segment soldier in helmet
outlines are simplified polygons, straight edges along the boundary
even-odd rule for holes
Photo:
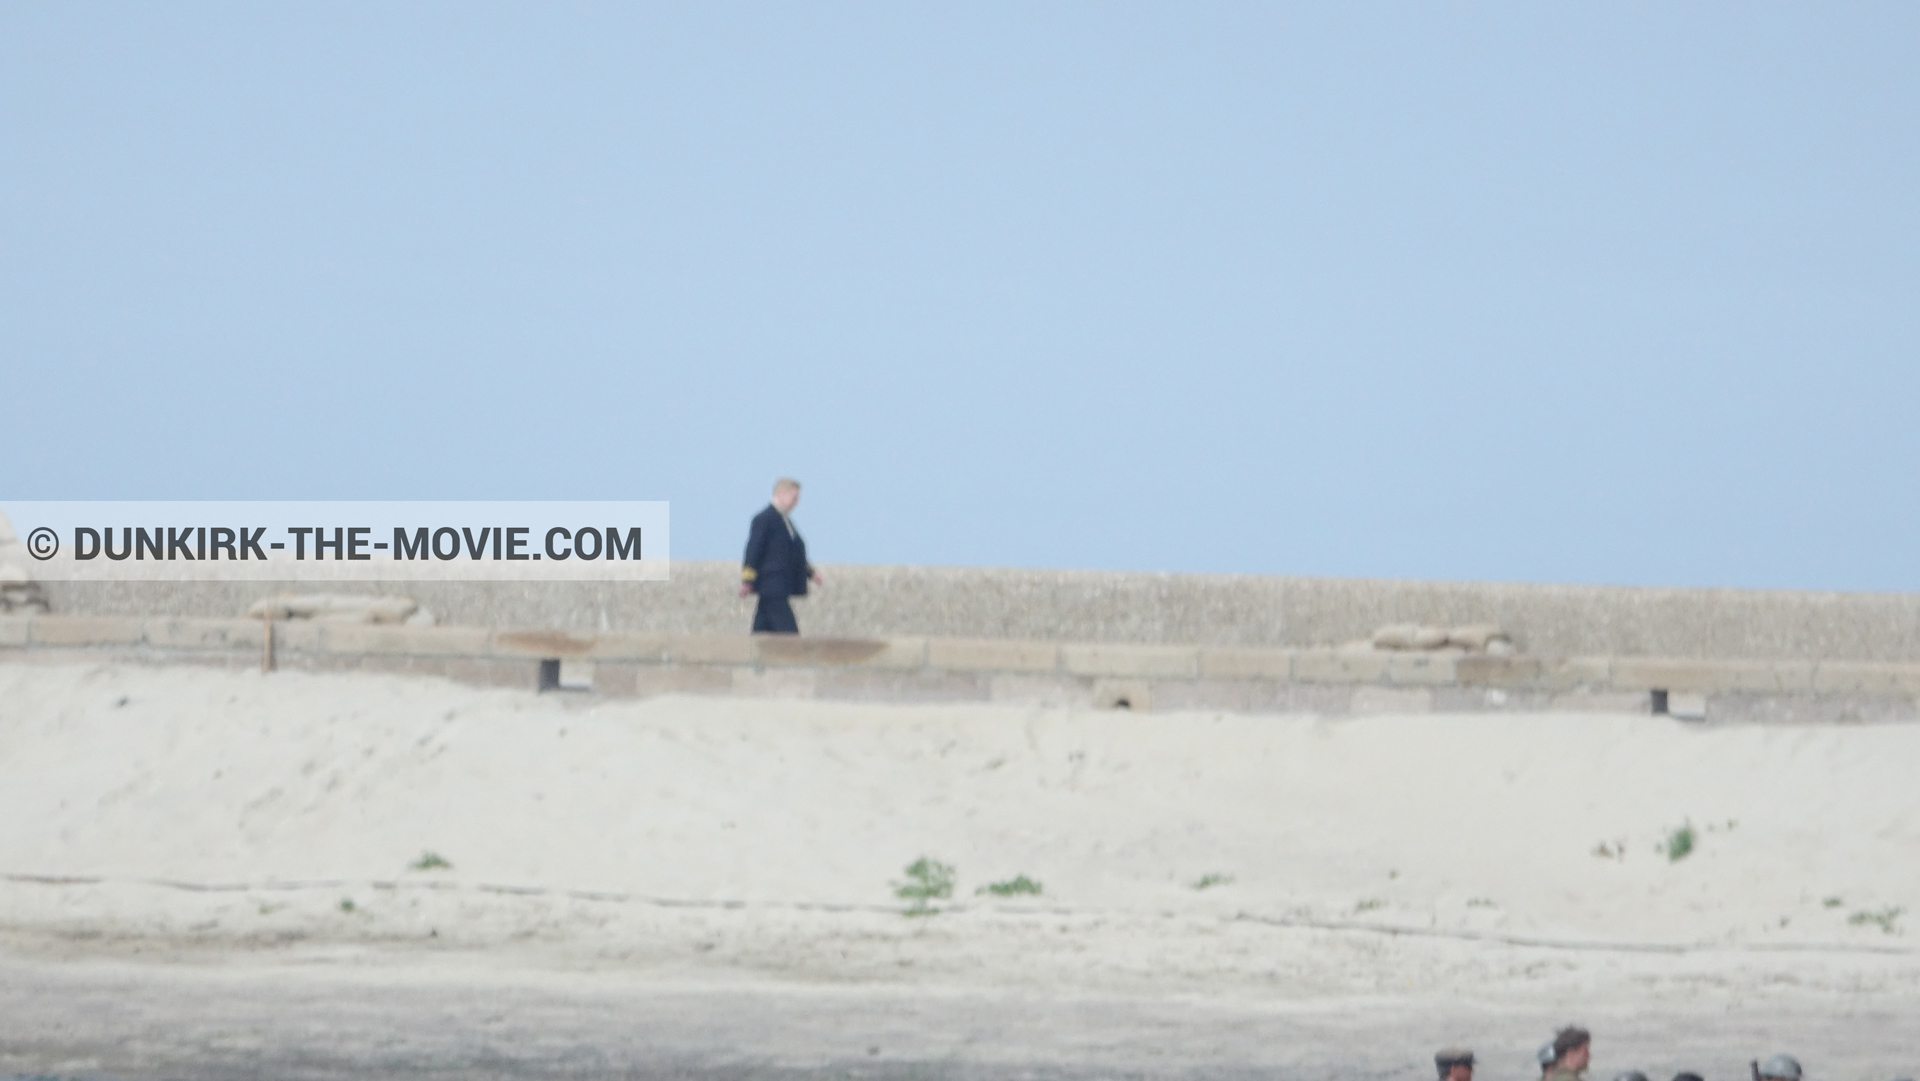
[[[1772,1056],[1758,1065],[1758,1076],[1764,1081],[1802,1081],[1803,1072],[1800,1063],[1792,1056],[1782,1053]]]
[[[1439,1081],[1472,1081],[1475,1060],[1472,1051],[1455,1048],[1448,1048],[1437,1053],[1434,1059]]]
[[[1543,1081],[1581,1081],[1581,1076],[1587,1068],[1590,1060],[1591,1034],[1580,1026],[1569,1026],[1559,1031],[1550,1045],[1554,1057],[1543,1076]]]

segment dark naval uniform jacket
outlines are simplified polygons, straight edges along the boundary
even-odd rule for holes
[[[807,594],[812,570],[807,560],[805,541],[786,517],[770,504],[752,520],[743,561],[742,580],[763,597],[783,597]]]

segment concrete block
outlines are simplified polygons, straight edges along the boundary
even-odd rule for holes
[[[1356,687],[1351,684],[1329,683],[1294,683],[1285,687],[1289,702],[1284,712],[1299,714],[1308,714],[1336,716],[1351,714]]]
[[[1293,679],[1293,651],[1277,649],[1240,647],[1202,647],[1199,652],[1199,675],[1205,679],[1244,679],[1286,681]]]
[[[402,653],[358,653],[353,655],[357,661],[357,670],[362,672],[397,675],[417,671],[413,663],[417,658]]]
[[[676,664],[672,665],[639,665],[634,668],[632,694],[645,697],[669,694],[725,695],[733,692],[733,678],[737,669],[719,666]]]
[[[1031,672],[1054,671],[1059,667],[1060,647],[1055,643],[1013,640],[934,638],[927,640],[927,663],[929,667],[941,670]]]
[[[1406,685],[1451,685],[1456,683],[1458,654],[1405,652],[1387,654],[1387,676],[1390,683]]]
[[[1794,662],[1714,660],[1680,658],[1617,657],[1612,662],[1611,685],[1616,690],[1664,689],[1675,692],[1701,693],[1748,690],[1770,690],[1793,691],[1810,689],[1813,684],[1811,666]]]
[[[82,646],[135,645],[143,643],[146,619],[139,617],[39,615],[31,618],[29,643],[33,646]]]
[[[1828,661],[1820,663],[1814,676],[1814,690],[1828,693],[1853,693],[1871,695],[1920,695],[1920,666]]]
[[[1670,693],[1668,700],[1667,715],[1679,720],[1702,721],[1708,718],[1708,698],[1703,692]]]
[[[276,658],[292,655],[317,653],[321,651],[320,624],[304,621],[277,621],[272,624],[274,654]]]
[[[1463,686],[1493,687],[1511,689],[1531,687],[1540,681],[1544,666],[1538,658],[1470,655],[1461,657],[1456,663],[1456,680]]]
[[[1435,712],[1461,713],[1541,711],[1550,707],[1552,697],[1551,692],[1535,689],[1476,686],[1444,686],[1432,688],[1432,707]]]
[[[660,663],[666,658],[670,640],[669,636],[660,634],[614,632],[598,634],[588,655],[597,659]]]
[[[1091,680],[1062,675],[1022,674],[1001,673],[990,676],[990,701],[1003,703],[1055,707],[1086,707],[1092,702]]]
[[[1302,687],[1277,680],[1157,680],[1152,685],[1155,712],[1170,710],[1209,710],[1213,712],[1297,712],[1308,709],[1294,701],[1294,690],[1327,691],[1343,687]],[[1339,712],[1346,712],[1346,699],[1341,699]]]
[[[1283,681],[1256,679],[1160,680],[1151,686],[1153,707],[1158,711],[1219,711],[1241,713],[1286,713],[1291,707],[1290,684]]]
[[[1388,714],[1427,713],[1433,710],[1433,692],[1429,689],[1401,688],[1374,686],[1360,686],[1353,689],[1350,708],[1354,714]]]
[[[575,657],[559,658],[558,689],[564,691],[590,692],[594,690],[597,673],[597,663],[591,659]]]
[[[764,670],[736,669],[731,674],[731,693],[739,696],[790,699],[814,698],[816,673],[810,669],[766,669]]]
[[[1092,703],[1094,708],[1108,710],[1126,710],[1132,712],[1150,712],[1153,708],[1153,696],[1151,687],[1146,680],[1099,678],[1094,681],[1092,692]]]
[[[1609,656],[1538,659],[1538,670],[1533,682],[1540,687],[1555,691],[1597,690],[1607,688],[1611,680],[1612,660]]]
[[[922,638],[870,639],[772,635],[759,635],[752,639],[756,661],[768,665],[831,667],[846,666],[866,666],[896,670],[920,668],[926,660],[926,640]]]
[[[752,637],[733,635],[674,635],[667,641],[666,660],[676,663],[709,664],[751,664],[755,656],[755,644]]]
[[[1301,682],[1347,684],[1382,682],[1386,680],[1390,661],[1394,653],[1337,650],[1309,650],[1294,654],[1292,668],[1295,679]]]
[[[990,676],[984,673],[928,671],[904,671],[868,668],[824,669],[815,673],[814,697],[822,699],[911,703],[968,702],[986,701],[990,694]]]
[[[1739,724],[1760,724],[1777,725],[1908,723],[1920,720],[1920,708],[1913,698],[1904,696],[1842,693],[1798,694],[1770,694],[1750,692],[1735,692],[1709,696],[1708,721],[1716,725]]]
[[[452,656],[439,659],[444,677],[468,685],[533,690],[537,684],[538,660],[533,658],[519,659],[496,657],[474,657]]]
[[[1722,662],[1724,684],[1718,690],[1753,691],[1776,693],[1805,693],[1815,690],[1815,663],[1786,660],[1735,660]]]
[[[260,651],[263,629],[263,620],[241,618],[215,619],[154,618],[145,622],[144,635],[146,643],[154,648],[227,651],[234,650]]]
[[[1643,692],[1622,692],[1597,689],[1580,689],[1553,693],[1545,708],[1561,712],[1618,713],[1648,715],[1651,709],[1650,694]]]
[[[501,655],[552,659],[585,657],[593,654],[598,641],[598,635],[571,633],[547,630],[494,631],[491,652]]]
[[[31,617],[23,616],[0,616],[0,648],[24,648],[29,642],[29,629]]]
[[[484,627],[416,627],[320,622],[320,647],[327,653],[345,654],[432,656],[484,656],[490,653],[492,634]]]
[[[1143,678],[1194,677],[1198,675],[1198,647],[1113,644],[1074,644],[1061,646],[1063,668],[1070,674],[1088,676],[1109,676]]]

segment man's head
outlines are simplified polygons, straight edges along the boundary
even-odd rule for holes
[[[783,477],[775,482],[771,502],[783,513],[790,513],[800,500],[801,484],[792,478]]]
[[[1556,1033],[1552,1046],[1555,1057],[1555,1065],[1566,1071],[1577,1072],[1586,1069],[1589,1063],[1591,1035],[1588,1031],[1577,1026],[1569,1026]]]
[[[1474,1067],[1474,1056],[1472,1051],[1452,1048],[1441,1051],[1434,1056],[1439,1081],[1471,1081]]]
[[[1782,1053],[1774,1055],[1759,1065],[1759,1073],[1763,1081],[1802,1081],[1802,1066],[1793,1056]]]

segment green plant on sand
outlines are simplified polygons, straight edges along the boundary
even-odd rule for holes
[[[1857,911],[1848,916],[1848,923],[1855,926],[1872,925],[1878,926],[1883,933],[1892,934],[1896,933],[1894,923],[1904,911],[1902,907],[1889,906],[1877,911]]]
[[[1695,829],[1690,822],[1670,832],[1664,843],[1663,849],[1670,862],[1676,862],[1687,857],[1693,850],[1696,839]]]
[[[1014,878],[980,887],[975,894],[991,894],[995,896],[1006,897],[1021,895],[1040,895],[1043,889],[1040,883],[1022,874]]]
[[[1197,891],[1203,891],[1213,887],[1231,884],[1235,880],[1232,875],[1216,873],[1208,873],[1192,883],[1191,888]]]
[[[929,902],[952,897],[955,867],[923,856],[905,868],[906,881],[893,883],[896,897],[912,902],[903,914],[912,917],[931,915],[939,912]]]
[[[410,865],[411,869],[417,871],[425,871],[441,869],[452,869],[452,864],[438,853],[428,849],[416,860]]]

